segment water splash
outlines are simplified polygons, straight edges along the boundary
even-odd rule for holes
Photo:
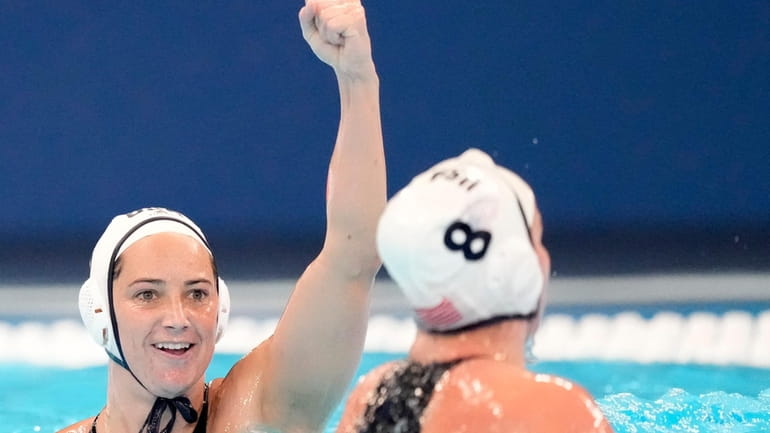
[[[642,398],[630,393],[621,393],[605,396],[597,401],[605,414],[617,432],[636,433],[663,433],[684,432],[715,433],[719,432],[744,433],[765,432],[770,431],[770,389],[762,391],[756,398],[736,393],[728,393],[720,391],[699,395],[691,394],[679,388],[673,388],[657,399],[651,400]]]

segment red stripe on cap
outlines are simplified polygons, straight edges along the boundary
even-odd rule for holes
[[[462,316],[449,299],[443,298],[440,304],[431,308],[422,308],[414,309],[420,321],[429,326],[444,327],[456,323],[462,319]]]

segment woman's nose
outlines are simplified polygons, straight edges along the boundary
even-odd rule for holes
[[[169,329],[181,330],[189,327],[189,322],[187,312],[183,300],[177,298],[173,298],[169,300],[164,317],[163,326]]]

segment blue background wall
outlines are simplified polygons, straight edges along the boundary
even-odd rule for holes
[[[538,192],[558,270],[568,273],[689,266],[770,268],[770,163],[770,5],[765,1],[722,2],[712,1],[471,2],[429,1],[371,1],[366,4],[382,88],[382,104],[391,193],[434,162],[477,145],[526,178]],[[69,271],[83,276],[89,249],[112,215],[153,204],[180,209],[198,221],[225,255],[270,253],[280,261],[299,248],[300,262],[315,253],[323,226],[324,176],[339,113],[332,70],[316,60],[301,37],[296,17],[301,2],[272,1],[196,2],[135,2],[119,5],[51,1],[0,3],[0,239],[5,245],[0,254],[0,277],[11,278]],[[62,253],[78,263],[74,271]]]

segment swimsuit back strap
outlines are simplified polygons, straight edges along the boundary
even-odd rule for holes
[[[405,363],[399,366],[391,373],[385,377],[369,400],[365,412],[358,429],[358,433],[403,432],[415,433],[420,431],[420,417],[427,406],[437,383],[445,372],[469,358],[463,358],[445,362],[433,363],[425,365],[413,362]]]

